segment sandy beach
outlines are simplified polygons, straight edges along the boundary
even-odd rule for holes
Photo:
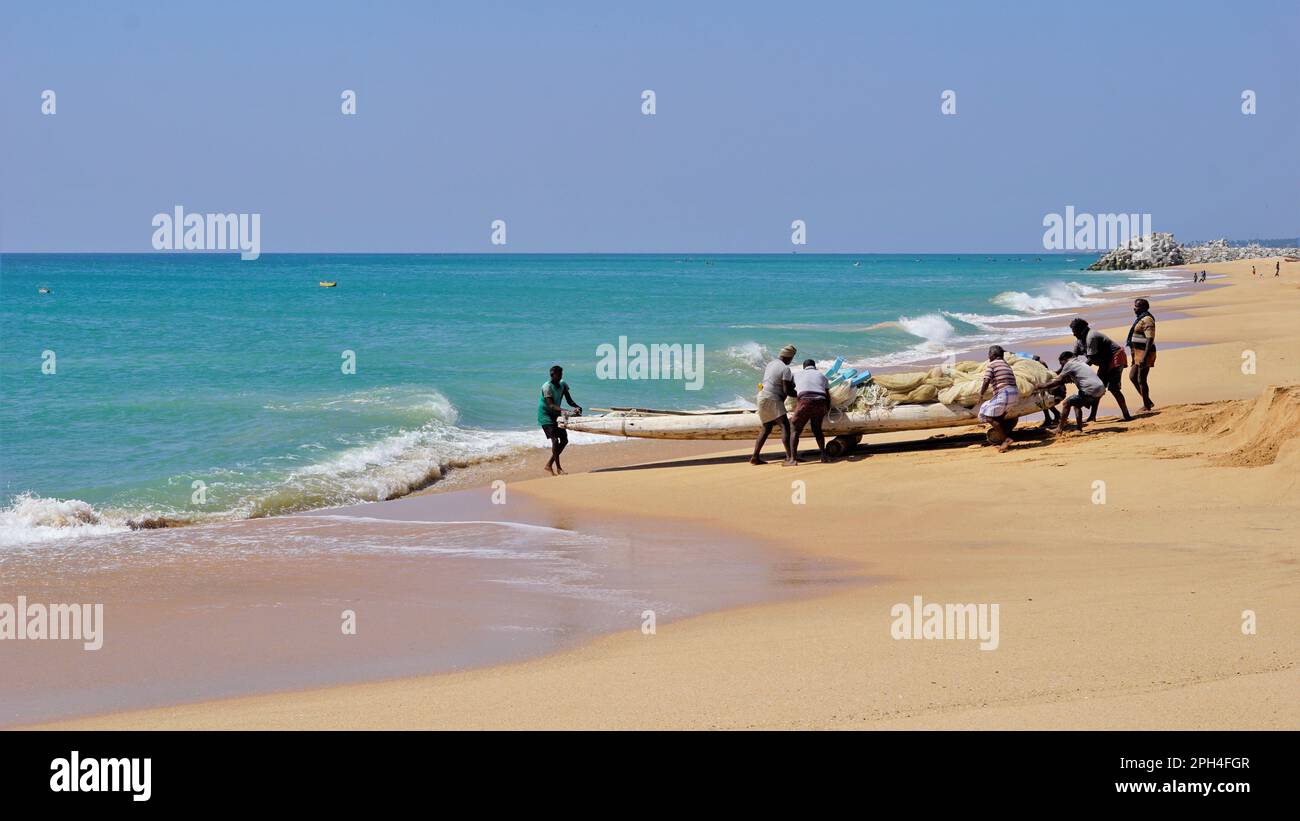
[[[459,491],[499,477],[534,507],[556,518],[633,520],[646,529],[719,531],[785,552],[791,561],[820,560],[853,580],[781,598],[662,622],[649,634],[638,619],[601,637],[529,660],[446,673],[116,712],[43,726],[65,728],[526,728],[850,728],[1300,729],[1296,663],[1300,653],[1300,570],[1295,539],[1300,522],[1300,263],[1283,263],[1282,277],[1251,278],[1250,260],[1206,266],[1213,286],[1151,296],[1162,350],[1150,380],[1156,412],[1122,423],[1108,400],[1087,431],[1050,438],[1023,421],[1011,452],[998,455],[973,428],[869,437],[855,454],[831,464],[748,466],[746,449],[721,443],[623,443],[572,449],[571,475],[556,479],[519,464],[452,483]],[[998,604],[1000,635],[995,650],[970,640],[897,640],[891,633],[892,609],[919,596],[925,602]],[[383,503],[414,519],[439,493]],[[1112,309],[1100,326],[1122,341],[1128,320]],[[1046,353],[1067,347],[1062,337],[1027,346]]]

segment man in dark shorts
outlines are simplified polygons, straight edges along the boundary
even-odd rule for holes
[[[1085,357],[1087,364],[1098,367],[1097,375],[1116,401],[1121,411],[1124,421],[1133,421],[1120,385],[1127,362],[1127,357],[1123,349],[1107,336],[1099,331],[1092,330],[1084,319],[1076,318],[1070,322],[1070,328],[1076,339],[1074,355]],[[1091,408],[1088,421],[1095,422],[1099,402]]]
[[[552,446],[552,455],[545,466],[546,471],[554,475],[564,474],[560,461],[560,456],[568,443],[567,431],[558,425],[558,417],[570,415],[569,411],[562,410],[560,403],[561,399],[566,400],[579,416],[583,409],[575,403],[569,391],[569,387],[563,379],[563,369],[557,365],[550,368],[550,379],[541,386],[541,394],[537,412],[538,422]]]
[[[1097,376],[1069,350],[1060,354],[1059,359],[1061,366],[1056,378],[1042,386],[1043,390],[1053,391],[1072,381],[1078,389],[1077,393],[1066,398],[1063,404],[1055,433],[1059,434],[1063,433],[1071,411],[1075,411],[1080,432],[1084,429],[1083,407],[1095,407],[1105,393],[1105,386]]]
[[[1130,381],[1138,391],[1143,401],[1143,409],[1149,411],[1154,408],[1149,389],[1149,372],[1155,365],[1157,354],[1155,340],[1156,321],[1149,310],[1149,301],[1143,298],[1139,298],[1134,301],[1135,320],[1128,333],[1126,345],[1131,351],[1133,365],[1129,373]]]
[[[820,461],[827,464],[830,460],[825,452],[825,443],[822,427],[822,421],[830,409],[829,398],[829,383],[827,377],[817,369],[814,359],[805,359],[802,369],[793,373],[793,380],[796,392],[797,406],[791,418],[792,434],[790,452],[791,458],[784,463],[790,465],[798,464],[798,442],[802,431],[807,423],[811,423],[812,430],[821,455]]]

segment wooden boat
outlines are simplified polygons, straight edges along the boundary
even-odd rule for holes
[[[336,287],[338,282],[334,281],[320,281],[319,284],[320,287]]]
[[[656,439],[707,440],[738,440],[755,438],[761,429],[756,410],[678,411],[631,408],[613,408],[601,415],[561,417],[559,424],[571,431],[604,435]],[[839,455],[858,443],[864,434],[951,427],[978,424],[978,408],[936,403],[895,405],[891,407],[857,412],[832,411],[823,422],[824,434],[836,438],[827,446],[831,456]],[[1041,391],[1023,398],[1007,411],[1011,419],[1040,412],[1056,400]]]

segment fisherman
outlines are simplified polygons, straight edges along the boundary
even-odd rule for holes
[[[1129,379],[1142,397],[1144,410],[1149,411],[1155,408],[1149,394],[1148,373],[1156,363],[1155,320],[1149,309],[1149,301],[1143,298],[1139,298],[1134,301],[1133,309],[1136,318],[1127,335],[1126,345],[1131,351],[1133,363],[1129,373]]]
[[[1123,349],[1107,336],[1099,331],[1091,330],[1086,320],[1077,317],[1070,322],[1070,328],[1076,339],[1074,354],[1086,357],[1087,363],[1098,368],[1097,375],[1115,399],[1125,421],[1132,421],[1121,386],[1121,379],[1127,364],[1127,358]],[[1092,407],[1088,421],[1095,421],[1099,403]]]
[[[786,461],[786,465],[798,464],[798,445],[800,436],[806,424],[811,423],[811,428],[820,452],[820,462],[825,463],[831,462],[825,451],[825,442],[821,424],[830,408],[828,379],[816,366],[814,359],[805,359],[801,370],[794,372],[793,378],[797,399],[797,407],[791,419],[793,428],[790,451],[793,456],[793,461]]]
[[[1059,359],[1061,366],[1056,378],[1042,386],[1042,390],[1051,390],[1073,381],[1078,389],[1077,393],[1066,398],[1062,408],[1060,420],[1055,432],[1059,434],[1063,433],[1072,408],[1074,409],[1080,432],[1084,427],[1083,410],[1085,406],[1095,407],[1106,391],[1106,386],[1098,376],[1070,351],[1060,353]]]
[[[1044,430],[1050,430],[1060,419],[1060,413],[1055,407],[1066,395],[1066,390],[1062,387],[1057,387],[1048,393],[1054,398],[1052,404],[1043,408],[1044,419],[1040,426]],[[1036,354],[1032,356],[1033,360],[1048,367],[1039,355]],[[1055,373],[1060,373],[1058,369]]]
[[[581,415],[582,409],[572,398],[569,387],[563,379],[563,371],[562,366],[556,365],[550,368],[550,379],[541,386],[541,393],[537,414],[539,423],[545,435],[551,441],[552,454],[545,466],[546,472],[559,476],[565,472],[561,467],[560,456],[568,443],[567,431],[557,423],[560,416]],[[560,403],[561,399],[566,400],[575,411],[562,410]]]
[[[786,345],[781,350],[777,358],[768,363],[764,371],[761,389],[757,397],[758,415],[762,429],[756,442],[750,464],[759,465],[767,463],[759,455],[775,424],[780,423],[782,430],[782,443],[786,453],[786,463],[792,465],[795,461],[791,446],[791,428],[785,406],[786,397],[796,395],[792,372],[789,366],[798,350],[792,345]]]
[[[1006,411],[1019,401],[1019,395],[1013,370],[1004,358],[1004,348],[995,344],[988,349],[988,361],[980,391],[981,396],[991,388],[995,391],[990,399],[981,404],[978,414],[979,420],[990,425],[990,439],[998,444],[998,452],[1006,452],[1011,446],[1010,433],[1011,429],[1005,418]]]

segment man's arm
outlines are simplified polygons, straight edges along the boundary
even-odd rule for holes
[[[581,416],[582,409],[573,399],[569,390],[567,383],[564,388],[564,399],[568,401],[569,405],[578,411]],[[559,407],[557,403],[557,408]]]

